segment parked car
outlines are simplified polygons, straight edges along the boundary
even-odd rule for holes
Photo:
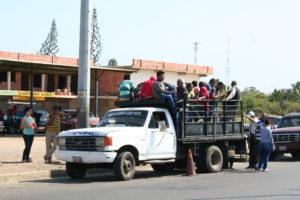
[[[65,113],[63,114],[69,113],[69,115],[65,117],[61,120],[61,130],[64,131],[72,129],[76,129],[77,121],[77,114],[76,110],[69,109],[67,110],[62,110],[61,113]],[[94,116],[92,113],[90,113],[89,118],[89,126],[91,127],[95,127],[97,126],[99,122],[99,118]]]
[[[274,128],[278,128],[277,127],[279,123],[282,118],[282,116],[270,115],[268,115],[269,120],[270,119],[274,126]]]
[[[277,129],[273,130],[273,137],[276,148],[275,152],[273,152],[271,158],[275,158],[277,154],[286,153],[291,153],[294,159],[300,159],[300,114],[294,114],[290,115],[283,116],[279,123],[277,127]]]
[[[47,121],[48,121],[48,117],[49,113],[46,111],[40,110],[36,110],[38,111],[35,111],[33,116],[35,117],[35,120],[38,127],[38,132],[45,133],[46,129]]]

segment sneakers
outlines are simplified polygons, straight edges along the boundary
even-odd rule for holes
[[[45,154],[44,158],[45,162],[50,163],[52,163],[52,158],[51,157],[47,157]]]
[[[266,172],[270,172],[270,170],[269,169],[265,169],[262,171]]]

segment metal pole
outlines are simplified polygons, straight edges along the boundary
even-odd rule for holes
[[[88,122],[90,107],[90,69],[89,65],[90,59],[90,14],[91,8],[90,10],[91,3],[90,5],[90,0],[81,0],[81,4],[80,27],[80,33],[79,56],[79,62],[78,85],[78,104],[79,102],[77,126],[79,128],[84,128],[88,127]]]

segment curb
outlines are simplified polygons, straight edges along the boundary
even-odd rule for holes
[[[41,170],[22,172],[16,173],[4,174],[0,175],[0,183],[4,183],[14,181],[24,181],[41,179],[58,178],[64,177],[68,177],[66,170],[54,169],[56,170]],[[88,171],[88,175],[94,175],[99,174],[104,175],[111,174],[113,173],[112,169],[106,169],[100,168],[102,169],[89,169]],[[152,168],[148,166],[139,166],[135,169],[138,170],[152,170]]]

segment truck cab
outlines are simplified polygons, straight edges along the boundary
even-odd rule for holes
[[[140,163],[147,161],[159,162],[174,161],[176,156],[176,131],[170,114],[168,110],[164,108],[158,108],[150,107],[142,108],[125,108],[112,110],[107,113],[96,128],[80,129],[64,131],[59,134],[58,141],[58,149],[55,154],[57,159],[66,161],[68,166],[67,171],[72,178],[78,176],[77,171],[74,175],[72,170],[68,168],[75,168],[83,164],[106,164],[113,163],[116,159],[121,161],[127,162],[128,172],[136,163],[129,163],[137,160]],[[122,176],[121,179],[130,179],[134,174],[132,173],[126,177],[123,172],[119,171],[117,173]],[[125,151],[126,159],[124,160],[123,156],[117,155]],[[117,166],[113,166],[115,170],[121,170]]]

